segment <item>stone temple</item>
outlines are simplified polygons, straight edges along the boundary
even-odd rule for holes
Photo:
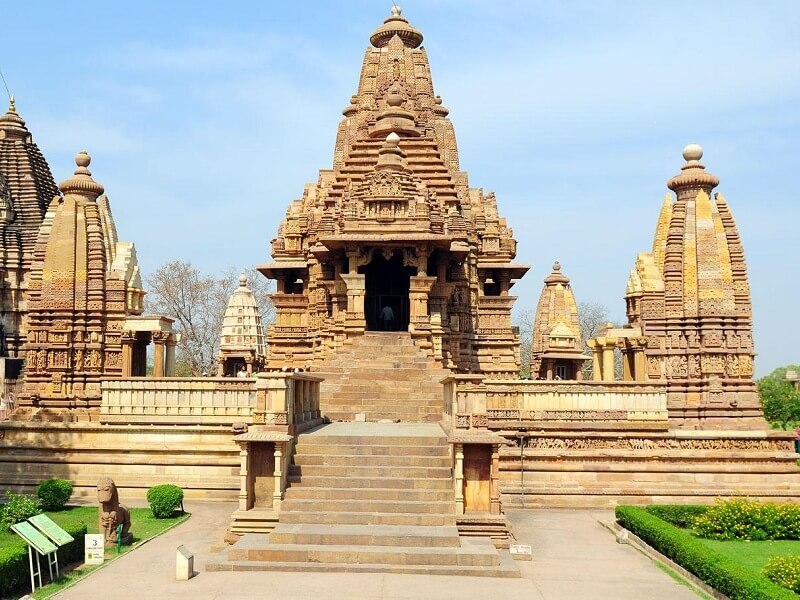
[[[638,255],[624,291],[628,320],[624,326],[607,325],[584,346],[575,291],[557,262],[544,280],[533,329],[530,378],[520,378],[520,337],[511,323],[512,287],[530,268],[515,261],[517,244],[493,193],[470,187],[459,160],[453,124],[434,88],[422,34],[396,9],[370,36],[357,86],[336,132],[332,164],[290,204],[260,272],[276,281],[274,322],[263,332],[260,313],[244,278],[230,300],[224,319],[217,377],[173,378],[175,334],[168,316],[143,314],[142,287],[133,245],[119,242],[107,199],[89,171],[89,154],[78,153],[76,173],[54,190],[45,164],[12,108],[0,121],[0,132],[19,141],[9,145],[0,137],[0,210],[4,256],[16,257],[3,271],[3,310],[16,314],[5,345],[26,361],[18,409],[0,425],[0,485],[28,491],[48,476],[69,477],[78,494],[90,494],[100,476],[112,476],[128,498],[143,497],[150,485],[178,483],[190,498],[237,500],[226,539],[234,544],[207,569],[348,570],[514,576],[517,570],[497,550],[510,542],[504,508],[612,506],[619,502],[707,503],[721,495],[793,500],[800,491],[800,477],[792,434],[767,428],[753,381],[753,345],[749,286],[741,240],[727,201],[714,190],[720,180],[704,169],[701,147],[690,143],[658,216],[652,250]],[[22,234],[23,213],[41,221],[35,234]],[[154,344],[153,376],[146,376],[146,346]]]

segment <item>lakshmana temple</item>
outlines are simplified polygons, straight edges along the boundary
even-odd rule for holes
[[[78,152],[75,173],[58,186],[13,103],[0,122],[0,200],[3,384],[16,390],[15,410],[0,425],[0,486],[31,491],[44,477],[68,477],[79,495],[90,495],[100,477],[112,476],[127,498],[139,498],[160,482],[181,485],[188,497],[237,501],[226,540],[233,545],[206,569],[352,569],[354,562],[371,571],[513,576],[519,572],[496,551],[510,543],[505,507],[609,507],[619,502],[709,502],[721,495],[787,500],[800,493],[800,476],[791,433],[770,430],[761,411],[755,383],[750,293],[743,247],[734,218],[696,143],[683,149],[683,164],[665,165],[669,194],[653,206],[654,246],[636,257],[624,291],[627,324],[608,324],[586,341],[575,291],[558,261],[546,272],[532,331],[530,364],[521,365],[519,332],[512,324],[513,286],[531,267],[516,262],[517,242],[494,194],[471,186],[459,160],[455,131],[442,98],[436,95],[422,33],[396,8],[369,38],[357,87],[333,133],[333,158],[291,203],[271,242],[271,257],[253,257],[261,273],[274,281],[275,321],[266,324],[243,276],[225,312],[216,377],[174,378],[176,342],[172,316],[147,314],[134,244],[119,241],[108,198],[89,170],[90,155]],[[546,248],[532,249],[545,262]]]

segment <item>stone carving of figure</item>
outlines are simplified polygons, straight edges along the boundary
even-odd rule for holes
[[[119,503],[118,492],[114,481],[109,478],[103,478],[97,484],[97,496],[99,504],[99,530],[104,533],[106,545],[116,545],[118,540],[117,526],[122,525],[121,538],[121,543],[127,545],[132,542],[133,536],[129,532],[131,523],[128,509]]]

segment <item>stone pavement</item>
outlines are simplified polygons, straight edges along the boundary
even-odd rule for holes
[[[616,543],[613,535],[598,523],[598,518],[611,518],[610,513],[601,511],[551,510],[511,511],[508,515],[519,542],[533,545],[534,561],[520,563],[523,579],[506,579],[385,574],[236,572],[206,573],[202,568],[211,555],[210,549],[222,539],[233,504],[188,502],[186,508],[194,514],[188,521],[93,574],[82,582],[55,597],[64,600],[107,598],[143,600],[181,598],[226,600],[258,598],[333,600],[343,599],[410,600],[415,599],[460,600],[510,598],[561,600],[580,598],[607,599],[696,600],[697,596],[687,588],[678,584],[633,548]],[[183,543],[195,554],[195,568],[199,573],[189,582],[174,582],[175,549]]]

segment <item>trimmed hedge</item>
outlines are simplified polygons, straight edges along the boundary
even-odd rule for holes
[[[54,478],[46,480],[39,484],[37,491],[37,495],[40,500],[41,508],[46,511],[61,511],[69,500],[73,491],[72,483],[68,480]]]
[[[702,515],[708,510],[708,506],[692,505],[650,505],[644,508],[649,513],[669,523],[681,528],[692,528],[696,518]]]
[[[708,547],[690,533],[660,519],[642,508],[630,506],[618,506],[615,511],[618,522],[655,549],[691,572],[706,583],[733,600],[797,600],[797,596],[792,592],[769,581]]]
[[[158,519],[171,518],[179,507],[183,513],[183,491],[180,487],[170,484],[156,485],[147,491],[147,499],[154,517]]]
[[[15,535],[14,541],[0,546],[0,598],[28,588],[30,583],[29,567],[27,545],[22,539]],[[74,541],[58,549],[59,565],[64,565],[75,562],[82,561],[84,550],[84,537],[87,532],[87,525],[82,523],[63,526],[64,530],[74,537]]]

